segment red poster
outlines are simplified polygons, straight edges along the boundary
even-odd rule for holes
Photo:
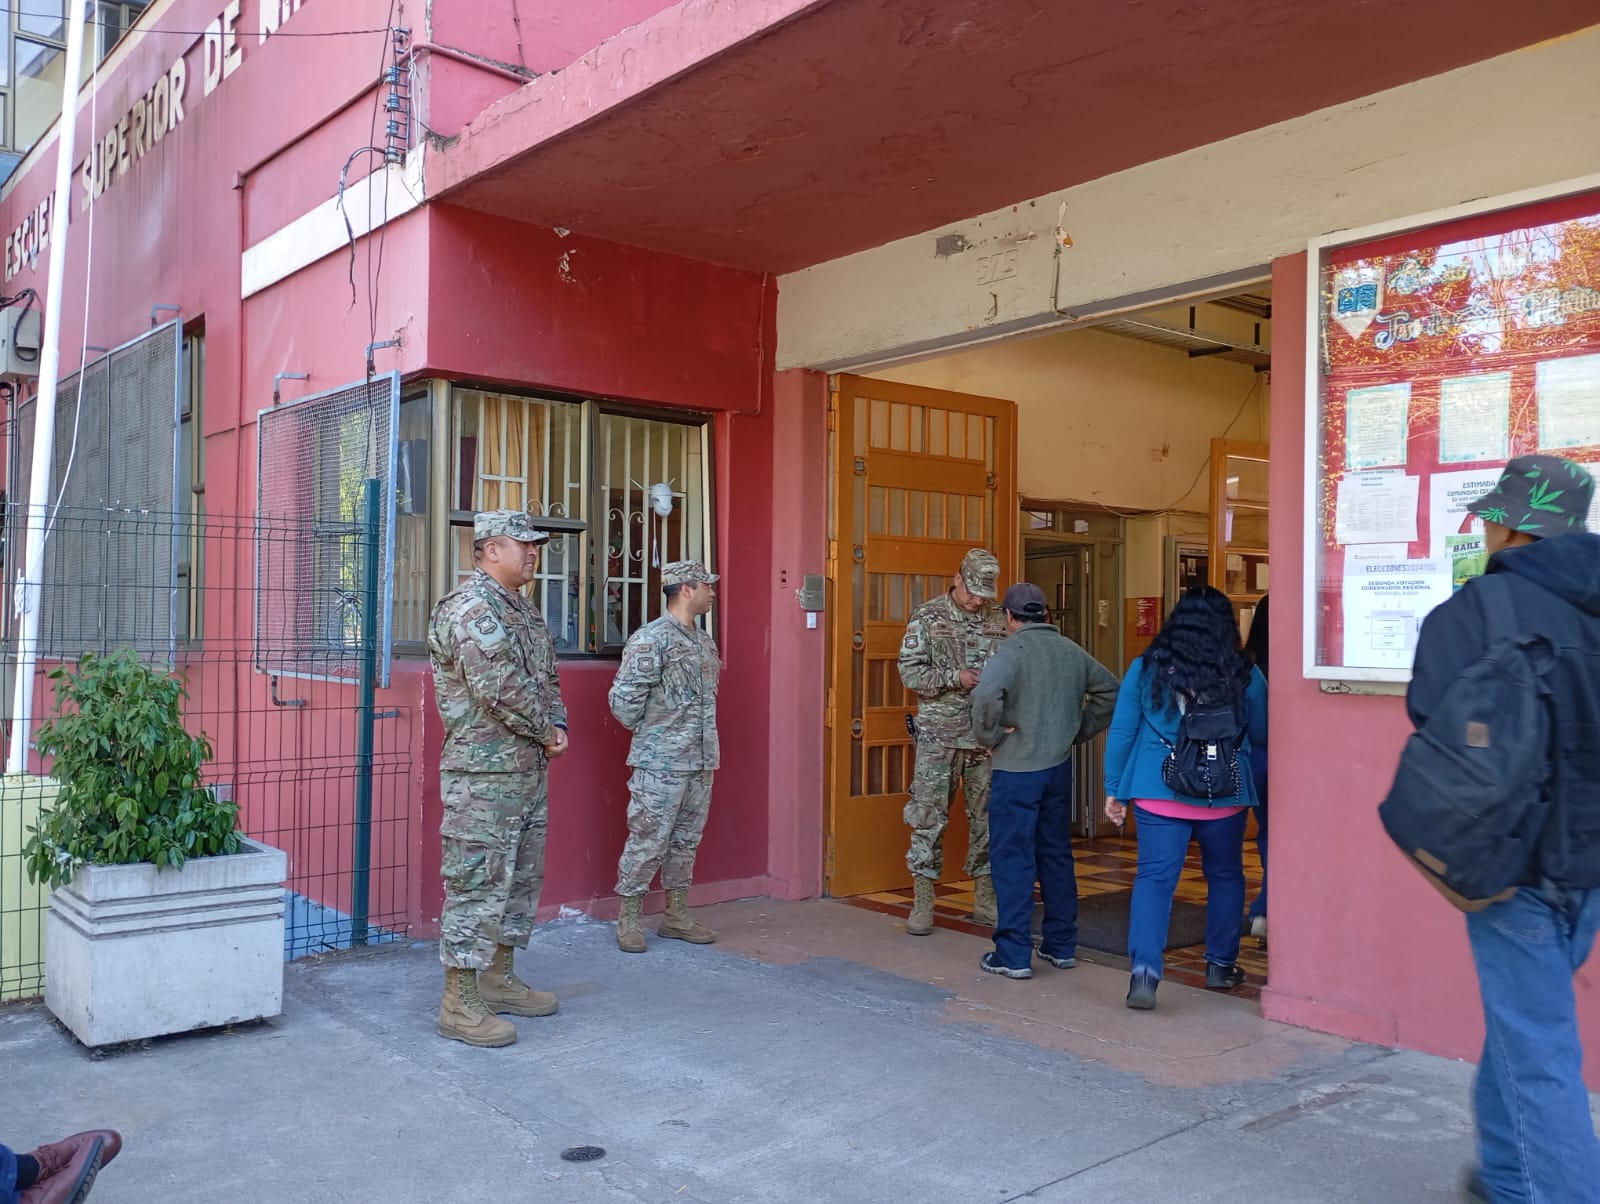
[[[1161,615],[1160,611],[1162,599],[1158,597],[1140,597],[1136,599],[1136,635],[1141,638],[1154,638],[1159,632]]]
[[[1328,251],[1320,264],[1318,458],[1309,468],[1317,485],[1316,521],[1311,540],[1316,578],[1316,665],[1402,679],[1409,673],[1417,630],[1428,612],[1483,566],[1481,526],[1464,505],[1487,492],[1510,457],[1538,451],[1600,464],[1600,195],[1590,193]]]

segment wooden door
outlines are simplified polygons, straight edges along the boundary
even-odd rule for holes
[[[1255,607],[1269,589],[1268,522],[1268,485],[1269,451],[1268,445],[1213,439],[1211,457],[1209,583],[1229,596],[1243,632],[1247,632]]]
[[[1010,402],[840,375],[833,394],[834,493],[829,566],[831,593],[826,877],[828,894],[843,896],[901,887],[910,879],[904,862],[910,835],[901,818],[913,774],[913,747],[905,721],[917,701],[902,685],[896,662],[910,611],[947,590],[967,550],[988,547],[1000,559],[1002,588],[1015,580],[1019,524],[1016,482],[1015,406]],[[960,878],[967,845],[965,812],[958,798],[945,839],[945,878]]]

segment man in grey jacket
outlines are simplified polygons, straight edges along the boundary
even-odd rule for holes
[[[1021,582],[1008,588],[1004,600],[1010,634],[986,666],[972,695],[974,733],[979,743],[993,749],[993,776],[989,808],[991,869],[997,900],[996,948],[982,957],[982,970],[1012,978],[1032,978],[1033,951],[1031,924],[1035,881],[1039,884],[1045,910],[1039,957],[1061,969],[1075,965],[1078,901],[1071,842],[1072,751],[1109,727],[1120,684],[1114,675],[1051,625],[1044,595],[1037,586]]]

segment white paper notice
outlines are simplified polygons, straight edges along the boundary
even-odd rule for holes
[[[1412,560],[1346,565],[1343,590],[1343,664],[1347,667],[1409,670],[1412,664],[1419,630],[1429,611],[1451,598],[1452,580],[1448,564],[1433,560]]]
[[[1336,539],[1340,544],[1408,543],[1416,540],[1420,478],[1397,472],[1369,472],[1347,475],[1340,479],[1337,492]]]
[[[1539,446],[1542,451],[1551,451],[1600,445],[1600,354],[1543,361],[1536,366],[1536,395],[1539,418]]]
[[[1346,396],[1346,468],[1352,471],[1403,465],[1407,462],[1407,443],[1409,424],[1410,383],[1401,383],[1347,390]]]
[[[1511,377],[1509,372],[1494,373],[1444,379],[1441,383],[1440,410],[1440,463],[1475,463],[1487,461],[1506,461],[1509,457],[1509,432]]]
[[[1437,559],[1447,558],[1447,537],[1478,532],[1482,529],[1481,520],[1467,512],[1467,505],[1487,495],[1498,483],[1502,469],[1489,469],[1433,474],[1430,479],[1430,555]]]

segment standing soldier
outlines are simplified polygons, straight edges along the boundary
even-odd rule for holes
[[[667,914],[657,929],[658,936],[702,944],[713,943],[716,934],[688,916],[687,893],[708,812],[714,774],[721,761],[715,707],[722,662],[715,642],[696,622],[711,610],[719,578],[694,560],[668,564],[660,572],[667,613],[640,628],[628,641],[608,700],[615,718],[634,734],[627,764],[632,768],[628,816],[629,836],[620,859],[617,891],[622,903],[616,941],[623,952],[642,953],[648,948],[641,920],[645,896],[658,869],[667,895]]]
[[[991,778],[990,753],[979,745],[973,733],[971,695],[983,667],[1007,632],[1005,610],[996,602],[999,561],[985,549],[969,550],[949,592],[920,606],[910,618],[899,656],[899,671],[906,688],[917,694],[915,773],[904,819],[912,831],[907,863],[913,877],[916,899],[905,929],[909,935],[932,933],[935,887],[943,865],[942,839],[958,784],[963,790],[969,821],[970,844],[965,868],[975,883],[974,922],[992,927],[998,916],[988,857],[989,835],[987,809]]]
[[[543,1016],[557,1012],[556,996],[530,988],[514,974],[514,949],[528,946],[542,884],[547,823],[547,765],[568,750],[566,710],[561,700],[551,635],[538,608],[519,591],[536,576],[540,548],[550,539],[528,514],[511,509],[478,513],[474,525],[474,575],[438,603],[430,621],[429,644],[438,704],[446,735],[440,773],[444,813],[441,835],[445,891],[440,947],[447,980],[437,1028],[441,1036],[479,1046],[505,1046],[516,1040],[515,1027],[497,1015]]]

